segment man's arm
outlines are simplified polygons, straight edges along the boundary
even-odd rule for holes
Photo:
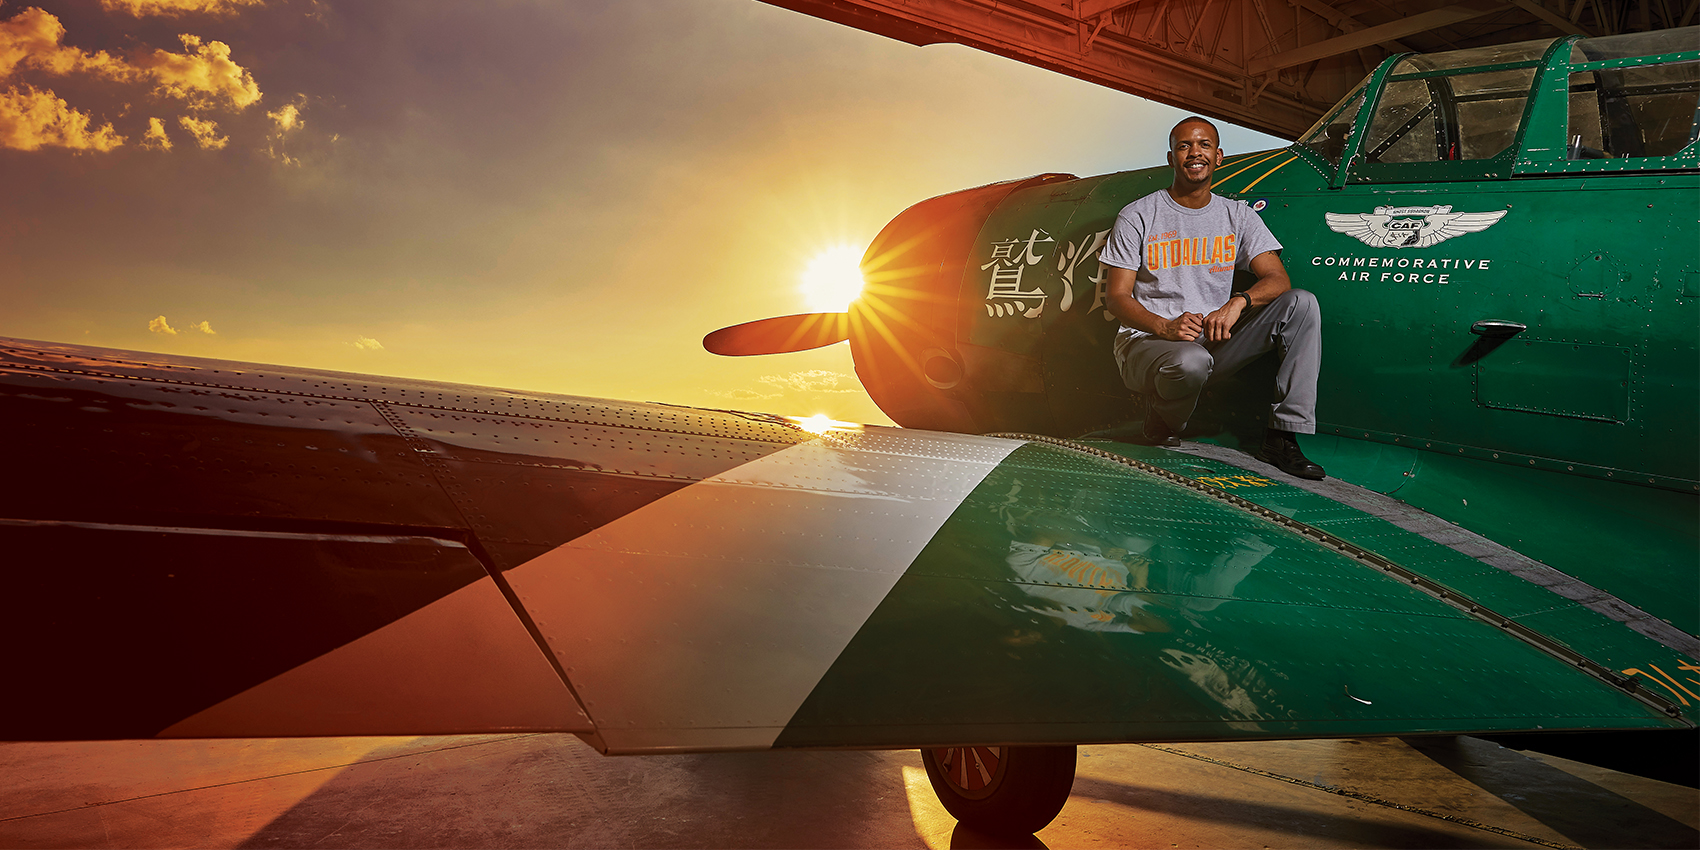
[[[1206,341],[1218,341],[1230,338],[1230,330],[1247,307],[1265,305],[1291,288],[1290,280],[1276,251],[1265,251],[1252,259],[1250,269],[1257,277],[1255,284],[1245,290],[1252,303],[1248,306],[1245,299],[1231,294],[1226,304],[1202,318],[1202,335]]]
[[[1106,265],[1109,271],[1106,308],[1128,327],[1147,332],[1163,339],[1178,341],[1196,340],[1203,330],[1202,317],[1195,313],[1185,313],[1172,320],[1166,320],[1149,311],[1133,297],[1137,276],[1137,271]]]

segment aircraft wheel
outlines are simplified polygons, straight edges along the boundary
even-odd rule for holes
[[[1008,833],[1033,833],[1050,823],[1063,807],[1072,787],[1076,762],[1076,745],[1052,746],[995,747],[983,746],[925,749],[920,752],[932,786],[947,811],[959,821],[982,831]]]

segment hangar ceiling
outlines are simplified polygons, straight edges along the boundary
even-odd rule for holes
[[[1296,138],[1387,55],[1407,52],[1434,52],[1575,34],[1597,36],[1692,25],[1700,0],[1297,0],[763,0],[772,4],[914,44],[958,43],[1290,139]]]

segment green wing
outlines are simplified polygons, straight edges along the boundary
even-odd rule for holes
[[[1693,723],[1694,707],[1638,686],[1626,669],[1694,667],[1691,659],[1549,589],[1359,509],[1205,458],[1122,446],[1144,469],[1067,447],[1031,443],[1009,455],[956,510],[815,688],[775,745],[799,746],[1210,740],[1529,730],[1672,728]]]

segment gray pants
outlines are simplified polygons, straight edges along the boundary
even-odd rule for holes
[[[1266,352],[1279,349],[1281,360],[1276,376],[1276,400],[1272,406],[1270,428],[1313,435],[1316,429],[1315,403],[1320,361],[1320,311],[1315,297],[1307,291],[1291,289],[1262,307],[1243,313],[1227,340],[1209,343],[1199,341],[1179,342],[1144,336],[1131,342],[1121,360],[1121,373],[1126,386],[1149,397],[1151,411],[1177,433],[1185,426],[1207,381],[1213,377],[1227,377]]]

